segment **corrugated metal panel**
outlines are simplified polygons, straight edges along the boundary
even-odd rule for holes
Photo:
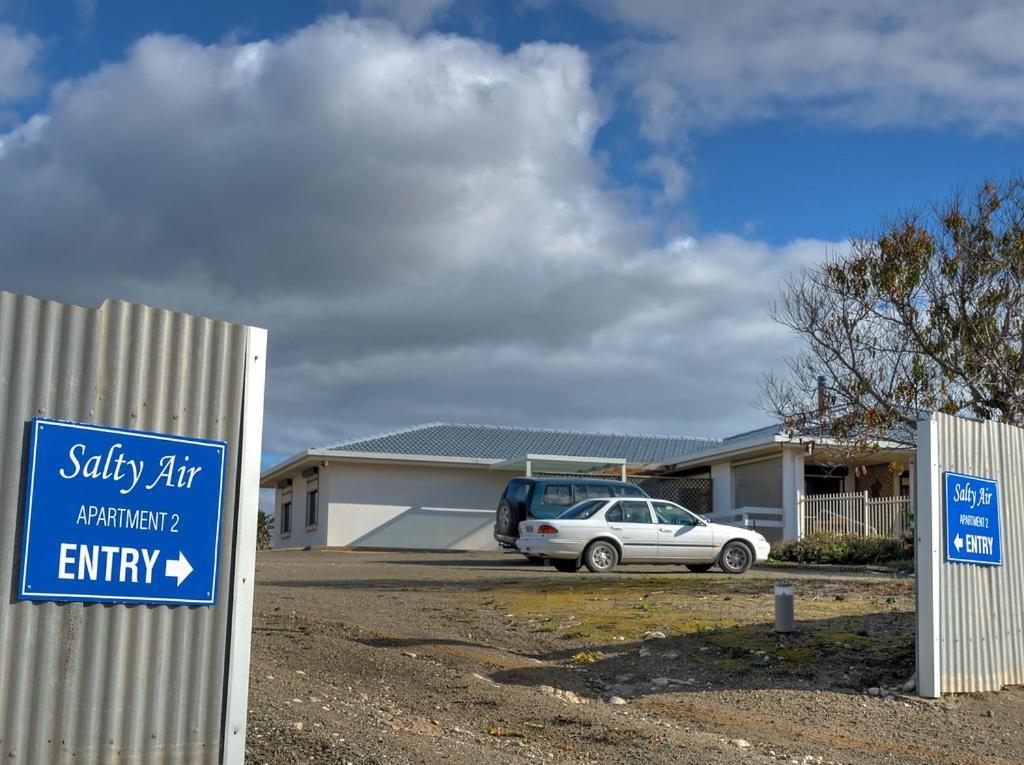
[[[0,292],[0,561],[0,590],[7,594],[0,602],[0,751],[4,761],[23,763],[77,762],[214,763],[220,759],[226,676],[226,649],[230,636],[232,601],[231,564],[234,550],[247,336],[247,327],[110,300],[97,309],[87,309]],[[226,441],[228,446],[218,608],[199,608],[133,605],[19,602],[15,599],[24,499],[24,453],[29,419],[40,416]]]
[[[925,598],[919,598],[919,621],[928,622],[930,614],[920,612],[934,599],[939,609],[936,630],[938,638],[937,693],[996,691],[1007,685],[1024,684],[1024,429],[992,422],[976,422],[944,415],[934,415],[929,427],[920,432],[930,432],[931,442],[921,451],[929,455],[931,466],[921,465],[920,477],[932,499],[930,516],[920,520],[930,536],[943,540],[942,490],[931,483],[941,481],[944,472],[951,471],[995,479],[999,482],[1003,554],[1003,565],[996,567],[949,563],[944,561],[944,544],[932,545],[930,565],[923,566],[922,576],[932,575],[937,578],[937,595],[928,596],[930,582],[920,582]],[[919,554],[929,554],[919,546]]]

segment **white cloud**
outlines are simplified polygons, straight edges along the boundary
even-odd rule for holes
[[[633,41],[624,44],[619,74],[643,107],[645,135],[658,142],[669,141],[682,129],[793,114],[817,121],[831,121],[860,127],[951,124],[977,131],[1019,130],[1024,124],[1024,47],[1019,43],[1024,25],[1024,5],[1014,1],[945,0],[926,6],[894,0],[869,0],[853,3],[823,3],[816,0],[724,0],[712,4],[698,0],[595,0],[589,4],[634,28]]]
[[[591,153],[600,118],[586,56],[573,47],[535,43],[510,53],[458,36],[409,37],[390,24],[332,17],[284,39],[203,47],[183,38],[154,35],[141,40],[124,59],[56,89],[50,110],[3,137],[0,152],[0,261],[5,288],[87,304],[115,296],[266,326],[271,330],[267,451],[281,454],[340,437],[425,421],[447,420],[718,434],[759,424],[763,418],[750,406],[758,377],[792,342],[764,313],[782,276],[825,253],[829,243],[799,241],[781,248],[727,235],[681,240],[654,249],[605,186]]]
[[[359,6],[362,14],[374,16],[385,16],[391,19],[404,30],[414,33],[420,32],[428,27],[435,18],[452,4],[452,0],[359,0]]]
[[[662,184],[662,197],[664,201],[675,203],[681,200],[691,179],[690,171],[682,165],[673,157],[655,154],[649,157],[643,164],[643,169],[659,178]]]
[[[30,94],[37,89],[39,82],[36,66],[42,47],[40,39],[34,35],[21,33],[9,25],[0,23],[0,103],[9,102]]]

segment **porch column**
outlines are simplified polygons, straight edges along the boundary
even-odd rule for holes
[[[782,481],[783,539],[788,541],[797,538],[799,534],[797,496],[805,492],[804,469],[804,456],[801,449],[784,448],[782,458]]]
[[[710,468],[712,483],[712,509],[714,513],[726,512],[735,510],[733,486],[730,463],[726,462],[713,463]]]
[[[532,477],[532,465],[531,460],[527,459],[526,462],[525,477]]]
[[[621,480],[626,483],[627,477],[627,471],[626,466],[624,463],[621,467]]]

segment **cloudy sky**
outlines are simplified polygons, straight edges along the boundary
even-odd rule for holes
[[[1024,125],[1024,5],[937,0],[924,15],[899,0],[828,3],[811,0],[608,0],[487,2],[435,0],[149,2],[0,0],[0,288],[89,305],[114,296],[270,328],[266,460],[347,438],[434,420],[717,436],[765,424],[755,405],[760,375],[779,365],[795,342],[767,318],[766,309],[783,279],[877,227],[880,217],[942,197],[959,187],[1019,171]]]

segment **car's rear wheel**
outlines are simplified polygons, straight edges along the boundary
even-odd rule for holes
[[[589,545],[584,552],[583,559],[585,565],[592,573],[607,573],[613,571],[618,562],[619,557],[617,548],[611,542],[604,540],[597,540]]]
[[[750,567],[753,562],[753,555],[749,547],[743,543],[738,541],[732,541],[725,545],[720,555],[718,563],[722,570],[731,574],[742,574]]]
[[[525,558],[529,565],[538,566],[543,566],[545,562],[545,558],[538,556],[534,556],[527,555]]]
[[[696,573],[704,573],[708,571],[712,568],[713,564],[709,563],[703,564],[690,563],[692,564],[685,564],[686,568],[690,571]]]
[[[567,573],[573,573],[579,570],[580,566],[579,560],[552,559],[552,564],[557,571]]]
[[[502,500],[499,505],[497,511],[496,520],[497,532],[502,535],[515,537],[518,536],[518,524],[515,511],[507,501]]]

